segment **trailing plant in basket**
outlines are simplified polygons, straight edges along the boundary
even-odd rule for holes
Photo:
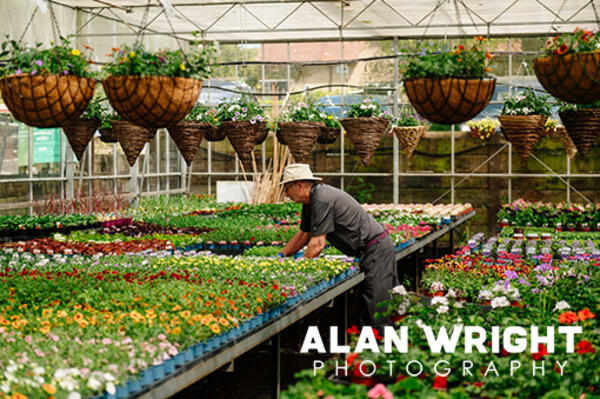
[[[347,117],[350,118],[368,117],[377,118],[384,118],[391,119],[392,117],[389,111],[386,111],[380,103],[373,99],[369,97],[364,99],[361,103],[352,104],[347,112]]]
[[[410,59],[409,63],[404,72],[405,78],[421,77],[434,78],[460,77],[465,78],[484,78],[491,69],[488,65],[493,56],[482,47],[485,39],[482,35],[474,38],[473,44],[468,48],[462,44],[457,46],[452,50],[445,48],[440,49],[432,48],[424,48],[420,54]]]
[[[283,118],[292,121],[299,121],[322,122],[328,127],[333,128],[340,128],[340,123],[334,116],[325,112],[320,105],[316,105],[313,103],[298,102],[288,113],[287,111]]]
[[[88,69],[91,62],[89,58],[89,51],[93,49],[88,46],[84,46],[84,50],[73,48],[70,44],[69,40],[65,38],[61,38],[61,43],[46,49],[42,48],[43,43],[36,43],[34,47],[30,47],[22,46],[17,42],[13,40],[6,40],[1,45],[0,59],[7,59],[7,62],[0,72],[0,77],[25,74],[38,75],[54,74],[65,75],[73,75],[83,77],[93,77],[94,74]]]
[[[592,31],[576,28],[573,33],[566,33],[549,38],[546,42],[544,49],[544,51],[550,55],[562,55],[575,53],[590,52],[597,51],[600,47],[600,32],[593,33]]]
[[[422,125],[422,121],[414,114],[408,114],[402,113],[396,117],[392,117],[392,125],[402,127],[418,126]]]
[[[149,52],[138,46],[134,47],[124,46],[120,48],[112,48],[112,53],[107,55],[111,57],[111,61],[104,68],[107,73],[114,76],[162,76],[192,78],[202,79],[210,75],[212,67],[215,65],[214,47],[207,43],[203,48],[184,53],[180,50],[172,51]]]
[[[468,124],[469,128],[473,131],[475,131],[479,138],[483,140],[490,137],[494,134],[496,129],[500,127],[499,122],[490,118],[486,118],[476,121],[469,121]]]
[[[548,96],[537,95],[532,89],[528,88],[521,92],[520,92],[513,96],[507,97],[504,102],[501,112],[501,115],[539,115],[550,116],[551,112],[551,108],[548,100]]]
[[[108,113],[98,97],[94,97],[90,102],[88,106],[84,112],[80,117],[84,119],[101,120],[101,122],[106,115]]]
[[[564,102],[560,102],[558,103],[559,107],[559,112],[564,112],[577,111],[585,109],[596,109],[600,108],[600,100],[592,103],[582,104],[577,104]]]
[[[196,104],[185,118],[186,121],[191,121],[206,122],[214,126],[219,126],[219,120],[217,116],[217,110],[215,107],[211,107],[201,104]]]
[[[245,120],[249,121],[253,124],[264,121],[264,112],[260,104],[248,98],[243,98],[236,102],[223,102],[218,105],[217,110],[217,119],[220,121],[240,121]]]

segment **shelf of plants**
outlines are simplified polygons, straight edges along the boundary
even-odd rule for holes
[[[385,353],[382,341],[378,343],[380,351],[364,351],[330,359],[323,369],[303,371],[297,374],[298,382],[282,394],[281,398],[332,397],[356,398],[373,397],[405,397],[409,398],[438,397],[444,390],[445,397],[592,397],[600,387],[597,349],[600,345],[597,316],[600,291],[600,233],[584,227],[581,231],[563,232],[559,224],[581,225],[595,221],[599,205],[533,204],[520,200],[503,208],[498,215],[501,225],[513,225],[502,229],[500,236],[486,239],[483,233],[476,234],[455,254],[427,261],[418,292],[409,293],[402,287],[396,287],[387,308],[399,334],[402,326],[411,332],[407,350]],[[520,326],[525,329],[540,326],[556,329],[563,327],[580,327],[582,331],[573,338],[571,350],[562,338],[534,344],[526,338],[526,349],[509,351],[494,339],[493,330],[497,325],[500,336],[508,327]],[[436,335],[441,327],[463,331],[452,350],[435,353],[426,334]],[[481,347],[466,351],[466,326],[476,326],[484,337]],[[348,332],[355,347],[359,331],[352,327]],[[347,364],[347,372],[340,371],[339,365]]]
[[[82,225],[102,223],[95,231],[54,232],[53,236],[2,244],[0,282],[0,334],[8,344],[0,357],[1,367],[7,371],[0,378],[0,389],[7,396],[19,394],[30,396],[50,395],[65,396],[74,391],[83,396],[124,397],[177,387],[162,382],[175,378],[186,386],[192,378],[199,378],[251,348],[324,303],[358,284],[364,275],[356,272],[354,260],[343,257],[283,260],[272,257],[297,230],[300,207],[294,204],[243,206],[217,203],[206,197],[183,196],[167,199],[160,197],[143,199],[137,208],[124,210],[120,215],[100,214],[79,218]],[[441,231],[471,211],[470,205],[438,206],[407,205],[396,209],[368,206],[368,210],[386,226],[398,248]],[[42,217],[30,216],[18,220],[24,226],[37,226]],[[246,254],[237,257],[209,255],[211,250]],[[325,253],[336,254],[331,248]]]

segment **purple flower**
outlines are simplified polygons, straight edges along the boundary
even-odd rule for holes
[[[515,271],[509,270],[504,272],[505,276],[508,279],[506,280],[510,280],[518,278],[518,274]]]
[[[67,64],[69,68],[72,68],[73,66],[73,64],[71,63],[69,63]]]
[[[39,59],[35,61],[35,65],[36,64],[41,67],[42,65],[43,67],[43,61]]]
[[[64,75],[68,75],[69,73],[69,71],[68,70],[64,70],[63,73]]]
[[[31,75],[36,75],[37,73],[37,69],[36,71],[35,69],[31,71]]]
[[[22,70],[21,69],[17,69],[15,72],[16,75],[18,75],[22,74]]]

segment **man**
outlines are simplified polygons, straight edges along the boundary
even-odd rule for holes
[[[291,164],[284,169],[283,180],[280,184],[284,184],[285,194],[295,202],[303,204],[300,229],[280,252],[280,256],[291,256],[307,245],[304,255],[307,259],[319,256],[326,244],[326,240],[347,256],[359,257],[359,267],[365,274],[365,279],[360,286],[361,324],[380,327],[390,323],[389,318],[374,319],[374,312],[386,310],[376,307],[378,303],[389,299],[389,291],[398,284],[394,246],[384,227],[365,211],[359,203],[348,193],[326,184],[319,183],[323,179],[313,176],[308,164]]]

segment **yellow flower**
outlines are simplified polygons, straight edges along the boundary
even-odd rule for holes
[[[47,393],[52,395],[52,394],[56,393],[57,389],[53,385],[49,384],[43,384],[43,388]]]
[[[40,329],[40,331],[41,333],[46,335],[49,334],[50,330],[50,327],[49,326],[45,326]]]
[[[180,327],[174,327],[176,328],[172,329],[171,333],[175,335],[179,335],[181,332],[181,331]]]
[[[132,50],[129,54],[130,58],[132,58],[136,56],[136,53],[133,51]]]
[[[82,53],[77,49],[73,49],[71,52],[71,54],[75,56],[78,56]]]
[[[181,63],[180,66],[179,66],[182,71],[184,71],[186,68],[185,64]]]
[[[210,327],[211,331],[216,334],[220,333],[220,327],[216,324],[212,324]]]

